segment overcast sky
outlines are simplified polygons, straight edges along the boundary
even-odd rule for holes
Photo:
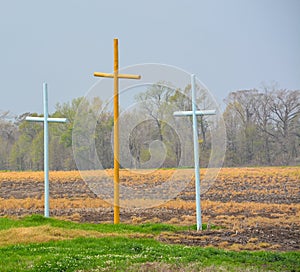
[[[188,0],[184,1],[166,0],[137,1],[65,0],[42,1],[38,0],[12,0],[8,1],[0,0],[0,110],[9,110],[14,113],[35,112],[42,113],[42,84],[45,80],[49,85],[49,110],[53,113],[56,103],[70,102],[73,98],[84,96],[89,89],[98,79],[92,76],[94,71],[110,72],[113,67],[113,38],[119,38],[120,67],[143,63],[159,63],[173,65],[195,74],[211,91],[218,100],[222,101],[229,92],[241,89],[260,88],[263,83],[270,84],[275,81],[283,88],[300,90],[300,0]]]

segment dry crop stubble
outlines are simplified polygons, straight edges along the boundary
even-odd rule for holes
[[[221,247],[246,247],[255,249],[261,248],[297,249],[297,245],[292,244],[293,240],[299,241],[300,219],[300,167],[289,167],[283,168],[267,167],[265,168],[225,168],[221,170],[214,184],[202,197],[203,222],[212,225],[224,226],[225,230],[229,230],[243,238],[239,240],[227,240],[225,231],[224,236],[217,234],[214,238],[207,239],[207,245],[212,243]],[[51,216],[82,222],[111,222],[113,217],[113,210],[110,204],[96,196],[82,179],[80,173],[75,171],[50,172],[50,208]],[[43,172],[0,172],[0,216],[20,216],[36,213],[43,214]],[[146,222],[160,222],[181,225],[190,225],[195,224],[195,197],[194,180],[190,180],[184,190],[177,197],[151,209],[121,209],[121,222],[139,224]],[[144,185],[150,188],[154,185],[168,181],[175,169],[160,169],[148,175],[144,175],[141,171],[132,172],[124,170],[120,171],[121,182],[127,186]],[[97,179],[107,175],[113,176],[113,170],[106,170],[92,173]],[[130,199],[127,201],[142,203],[148,200],[142,199]],[[263,243],[270,243],[269,247]],[[217,241],[216,237],[222,237]],[[291,240],[290,244],[285,240]]]

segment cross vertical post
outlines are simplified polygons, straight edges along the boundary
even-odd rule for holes
[[[191,77],[192,100],[192,109],[193,115],[192,113],[193,123],[193,129],[194,151],[194,156],[195,176],[195,180],[196,202],[196,212],[197,230],[202,230],[202,217],[201,206],[200,193],[201,195],[200,186],[200,177],[199,156],[199,147],[198,132],[198,128],[196,112],[196,105],[195,84],[195,77],[194,73]]]
[[[44,215],[45,217],[49,217],[49,163],[48,161],[49,157],[48,146],[49,142],[48,129],[48,95],[47,84],[43,82],[43,94],[44,114],[44,188],[45,186],[44,191],[45,191],[44,196],[44,207],[45,205]]]
[[[130,79],[139,79],[142,77],[139,75],[119,74],[119,66],[118,43],[118,39],[114,39],[114,67],[113,74],[99,72],[95,72],[93,76],[100,77],[114,78],[114,137],[114,224],[120,224],[120,215],[119,194],[119,137],[119,126],[118,122],[119,114],[119,78]]]
[[[120,222],[119,213],[120,215],[119,196],[119,125],[118,121],[119,115],[119,103],[118,84],[119,86],[118,77],[118,71],[119,67],[118,62],[118,39],[114,39],[114,223],[117,224]]]
[[[61,123],[65,123],[67,122],[67,118],[48,118],[48,92],[47,83],[43,83],[43,105],[44,117],[35,117],[27,116],[25,120],[27,121],[38,122],[43,122],[44,124],[44,215],[45,217],[49,217],[49,146],[49,140],[48,123],[51,122]]]
[[[196,215],[197,227],[197,231],[202,230],[202,219],[201,202],[200,179],[199,153],[198,129],[197,120],[197,116],[211,115],[215,115],[217,111],[213,110],[197,110],[196,99],[196,89],[195,76],[193,73],[191,76],[192,105],[192,111],[178,111],[174,112],[173,116],[192,116],[193,130],[193,134],[194,156],[195,177],[196,209]]]

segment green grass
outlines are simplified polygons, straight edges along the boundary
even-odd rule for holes
[[[51,218],[46,218],[40,215],[31,215],[18,220],[13,219],[5,217],[0,218],[0,230],[4,230],[12,228],[21,227],[32,227],[36,226],[49,225],[55,227],[60,227],[66,229],[70,229],[91,230],[98,231],[104,233],[126,233],[128,234],[133,233],[156,234],[162,232],[169,231],[173,232],[177,231],[192,230],[196,230],[196,225],[188,226],[177,226],[166,224],[158,223],[160,224],[148,223],[138,225],[120,224],[116,225],[110,224],[102,224],[82,223],[78,223],[69,221],[65,221]],[[219,229],[221,227],[213,225],[209,227],[212,229]],[[203,231],[207,228],[207,224],[203,224]]]
[[[144,271],[198,271],[205,268],[214,269],[209,271],[278,271],[300,271],[300,252],[288,252],[284,253],[276,252],[237,252],[206,248],[164,244],[153,239],[118,237],[88,238],[81,238],[43,243],[20,244],[0,247],[0,271],[139,271],[140,266],[144,266]],[[185,228],[161,224],[148,224],[137,226],[133,225],[81,224],[52,219],[47,219],[41,216],[30,216],[20,220],[14,220],[6,218],[0,218],[0,230],[6,230],[11,228],[49,225],[66,229],[78,229],[100,231],[98,232],[123,234],[130,233],[147,233],[156,234],[167,231],[171,232],[183,230]]]

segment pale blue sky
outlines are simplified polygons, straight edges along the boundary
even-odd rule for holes
[[[42,84],[45,80],[49,85],[49,109],[53,112],[55,104],[71,101],[75,97],[83,96],[98,79],[93,77],[93,71],[111,72],[113,65],[113,38],[118,37],[120,50],[120,67],[147,62],[173,65],[195,74],[211,91],[219,101],[223,100],[229,92],[240,89],[259,88],[263,82],[269,84],[273,81],[279,82],[280,87],[290,89],[300,89],[300,0],[190,0],[182,1],[168,0],[136,1],[56,0],[49,1],[33,0],[22,1],[12,0],[8,1],[0,0],[0,93],[1,97],[0,110],[10,110],[17,115],[26,112],[42,112]]]

